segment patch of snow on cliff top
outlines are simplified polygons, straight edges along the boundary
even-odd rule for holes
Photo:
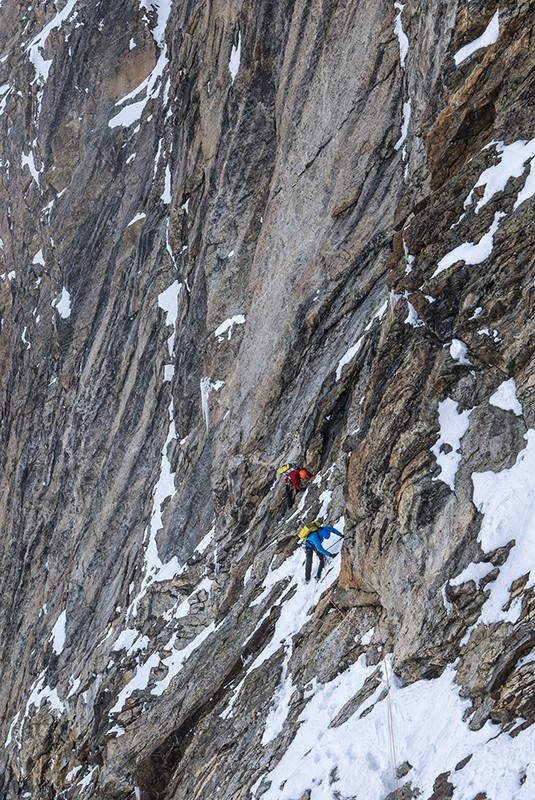
[[[225,333],[228,333],[227,339],[230,340],[232,335],[232,330],[235,325],[241,325],[245,323],[246,319],[245,315],[240,314],[226,320],[218,326],[214,333],[215,337],[221,341]]]
[[[489,403],[501,409],[513,411],[516,416],[522,416],[523,412],[522,406],[517,397],[515,379],[511,378],[501,384],[493,395],[489,399]]]
[[[521,598],[517,597],[504,612],[503,607],[510,599],[510,588],[513,581],[524,575],[528,575],[526,590],[535,585],[535,575],[532,567],[535,563],[535,461],[535,430],[530,429],[525,436],[528,445],[519,454],[514,465],[497,473],[490,471],[472,474],[474,493],[473,502],[483,515],[483,520],[478,537],[484,552],[490,552],[515,540],[506,562],[500,569],[499,575],[492,585],[490,596],[484,604],[479,621],[488,624],[502,620],[515,623],[518,619],[521,611]]]
[[[52,60],[45,60],[42,53],[48,37],[53,30],[61,27],[67,19],[76,5],[77,0],[68,0],[65,6],[56,15],[32,40],[27,47],[25,51],[29,53],[30,60],[34,66],[36,75],[36,79],[43,83],[47,80]]]
[[[52,630],[50,640],[52,643],[52,649],[56,655],[60,655],[63,651],[66,638],[66,611],[63,611],[58,618]]]
[[[456,786],[455,798],[472,798],[480,791],[490,797],[529,800],[533,797],[535,773],[529,755],[535,747],[535,725],[513,738],[489,722],[479,731],[471,731],[463,718],[471,701],[460,698],[453,668],[448,666],[439,678],[419,681],[400,689],[394,680],[392,695],[394,739],[398,766],[405,762],[413,765],[405,779],[425,797],[431,796],[437,775],[450,771],[449,781]],[[332,800],[333,785],[340,796],[353,797],[358,773],[358,784],[366,787],[366,798],[379,798],[396,791],[390,752],[387,699],[376,702],[366,716],[361,717],[362,707],[345,722],[334,727],[329,726],[345,704],[352,699],[375,668],[366,666],[362,658],[327,684],[315,683],[314,690],[299,718],[297,731],[278,764],[251,788],[252,797],[264,800],[294,800],[310,791],[310,800]],[[456,764],[471,756],[467,767],[456,770]],[[271,784],[265,793],[257,794],[264,781]]]
[[[51,304],[56,310],[62,319],[68,319],[71,314],[71,305],[70,294],[64,286],[62,289],[61,295],[53,300],[52,300]]]
[[[441,469],[441,473],[432,480],[443,480],[454,492],[455,484],[455,476],[461,460],[461,455],[459,451],[460,443],[469,426],[469,417],[473,409],[470,409],[457,413],[458,403],[450,398],[447,398],[440,403],[438,408],[440,429],[438,439],[430,450],[435,456],[437,464]],[[449,452],[443,451],[444,444],[451,448]]]
[[[465,210],[472,204],[475,190],[484,186],[485,190],[483,195],[479,200],[475,208],[475,214],[489,202],[498,193],[503,191],[511,178],[517,178],[523,175],[527,162],[535,156],[535,139],[529,140],[518,140],[508,145],[501,141],[489,143],[484,149],[494,146],[499,159],[498,163],[491,166],[483,171],[472,189],[464,201]],[[527,179],[523,189],[518,196],[513,210],[535,192],[535,185],[532,192],[528,184],[531,179],[531,173]]]
[[[238,34],[238,41],[236,46],[232,46],[229,64],[229,69],[231,76],[231,83],[233,83],[239,70],[241,58],[241,31]]]
[[[494,242],[494,236],[498,229],[501,219],[506,216],[504,212],[496,212],[490,229],[482,237],[478,243],[465,242],[446,254],[439,262],[431,278],[434,278],[458,261],[463,261],[469,265],[474,265],[482,263],[491,255]]]
[[[496,43],[499,35],[499,10],[498,8],[491,19],[482,35],[458,50],[454,57],[455,63],[457,67],[478,50],[489,46]]]

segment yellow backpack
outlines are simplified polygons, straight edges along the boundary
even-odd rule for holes
[[[285,464],[287,465],[282,466],[277,470],[278,474],[283,474],[290,470],[290,464]]]
[[[298,533],[298,538],[302,539],[306,539],[307,536],[312,532],[316,531],[320,528],[322,524],[320,520],[313,520],[309,525],[305,525]]]

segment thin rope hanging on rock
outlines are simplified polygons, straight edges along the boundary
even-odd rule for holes
[[[401,800],[397,765],[396,746],[391,691],[392,687],[390,679],[388,663],[382,642],[375,640],[380,647],[387,692],[388,723],[389,727],[390,752],[394,776],[396,800]],[[327,600],[353,629],[356,630],[361,638],[366,633],[359,629],[339,607],[334,600],[332,596],[332,590],[330,590]],[[328,570],[321,581],[325,581],[328,573]]]

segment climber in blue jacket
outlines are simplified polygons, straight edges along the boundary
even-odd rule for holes
[[[334,558],[336,554],[330,552],[323,547],[322,542],[330,537],[332,532],[341,538],[344,538],[341,532],[331,526],[323,526],[307,535],[305,542],[306,555],[305,574],[305,580],[308,584],[311,576],[313,553],[317,555],[319,560],[319,564],[316,576],[316,580],[320,579],[327,557]]]

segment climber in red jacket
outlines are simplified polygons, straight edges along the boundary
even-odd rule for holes
[[[294,503],[297,493],[305,489],[305,485],[307,481],[316,477],[309,470],[304,467],[299,467],[293,464],[288,464],[278,470],[280,474],[284,474],[284,478],[286,494],[287,508],[290,509]]]

